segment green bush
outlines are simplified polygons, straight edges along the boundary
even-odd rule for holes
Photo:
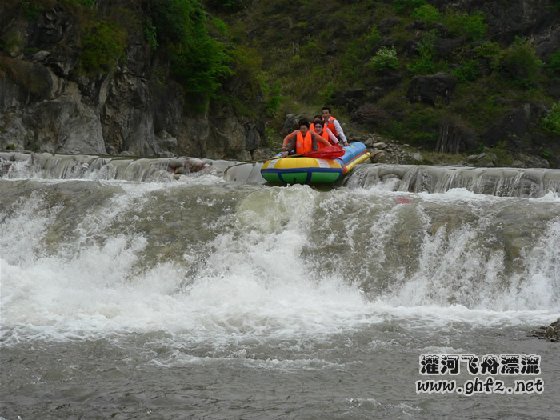
[[[405,13],[418,8],[419,7],[427,4],[428,3],[424,0],[396,0],[392,3],[395,9],[398,13]]]
[[[30,0],[22,0],[21,3],[21,7],[24,15],[27,19],[32,20],[36,20],[40,15],[43,10],[43,6],[34,1]]]
[[[460,66],[453,70],[452,73],[458,80],[463,82],[476,80],[480,75],[480,69],[478,61],[474,60],[468,60],[463,62]]]
[[[546,130],[558,135],[560,135],[560,102],[556,102],[558,103],[553,104],[548,114],[544,117],[542,121],[542,125]]]
[[[275,117],[277,115],[283,100],[283,97],[281,93],[281,85],[279,81],[275,81],[275,82],[271,84],[267,84],[266,87],[262,85],[262,90],[265,97],[265,109],[267,116],[271,117]]]
[[[441,17],[439,10],[435,7],[429,4],[425,4],[418,7],[413,11],[412,16],[416,19],[423,22],[430,23],[435,23],[440,21]]]
[[[560,73],[560,49],[552,54],[551,55],[548,60],[547,65],[548,70],[549,70],[554,74],[559,75]]]
[[[399,66],[399,61],[397,56],[397,52],[395,47],[381,47],[376,53],[370,60],[368,64],[368,67],[377,72],[380,72],[388,70],[396,70]]]
[[[414,108],[406,110],[406,118],[401,120],[393,119],[386,129],[386,133],[391,137],[412,145],[426,147],[434,150],[437,143],[439,132],[439,123],[440,117],[436,109],[430,108]]]
[[[435,47],[434,47],[437,36],[436,32],[433,30],[424,34],[417,46],[419,57],[407,66],[408,70],[414,75],[423,74],[430,74],[436,72],[439,68],[438,64],[434,61],[435,51]]]
[[[500,64],[501,71],[504,75],[525,85],[533,84],[537,79],[540,73],[540,70],[543,64],[536,54],[535,49],[529,41],[518,38],[504,51]]]
[[[231,12],[235,12],[243,9],[248,6],[249,2],[246,0],[207,0],[207,5],[215,10],[222,11]]]
[[[157,36],[157,41],[169,58],[171,63],[171,72],[174,78],[181,82],[194,108],[201,110],[206,108],[211,97],[215,95],[226,77],[232,74],[231,64],[232,58],[224,43],[210,36],[208,29],[207,14],[198,0],[149,0],[147,9]]]
[[[477,57],[485,61],[487,65],[490,70],[496,70],[499,68],[500,62],[503,52],[499,44],[493,42],[487,41],[475,47],[473,50]]]
[[[123,29],[109,22],[101,21],[94,24],[85,31],[81,42],[80,67],[82,71],[89,75],[103,73],[107,73],[114,69],[119,59],[123,54],[126,46],[126,33]]]
[[[370,49],[375,48],[381,39],[381,36],[377,27],[378,26],[372,26],[363,38],[363,42],[364,46],[366,49]]]
[[[482,12],[477,12],[470,14],[462,12],[450,11],[445,14],[444,19],[444,25],[451,34],[455,36],[464,36],[470,40],[478,40],[483,39],[486,33],[487,29],[484,16]]]
[[[156,50],[159,44],[157,38],[157,30],[150,18],[145,22],[144,27],[144,36],[146,41],[152,50]]]

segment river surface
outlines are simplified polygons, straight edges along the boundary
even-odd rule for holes
[[[560,317],[560,199],[555,191],[535,198],[494,196],[456,187],[441,193],[395,191],[390,180],[366,187],[348,185],[326,190],[301,186],[277,187],[229,182],[219,175],[197,174],[166,182],[141,182],[93,179],[62,179],[22,177],[0,179],[0,285],[1,289],[0,416],[6,419],[115,418],[206,418],[210,419],[253,418],[460,419],[483,418],[557,419],[560,412],[560,346],[528,336],[529,331]],[[458,384],[484,375],[471,375],[461,363],[461,375],[421,375],[420,357],[428,355],[540,355],[540,372],[535,375],[492,375],[509,387],[516,380],[542,378],[544,392],[527,394],[417,394],[416,381],[431,379],[455,379]]]

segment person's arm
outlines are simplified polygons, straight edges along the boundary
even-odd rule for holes
[[[284,139],[282,145],[282,152],[289,152],[290,149],[293,148],[293,142],[295,138],[297,135],[297,131],[293,131],[293,132],[287,135]],[[292,147],[287,147],[290,145]]]
[[[324,130],[326,130],[329,137],[329,138],[333,144],[338,144],[338,139],[327,126],[326,128],[325,126]]]
[[[334,123],[335,128],[339,136],[341,141],[346,145],[348,144],[346,137],[344,133],[340,124],[336,118],[333,123]]]
[[[326,140],[321,136],[316,133],[312,133],[312,135],[313,139],[317,141],[327,145],[329,146],[332,144],[327,140]]]

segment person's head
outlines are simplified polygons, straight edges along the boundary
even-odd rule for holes
[[[326,120],[326,119],[330,118],[331,114],[331,111],[329,107],[323,107],[321,111],[322,113],[322,118]]]
[[[307,132],[310,126],[310,124],[308,120],[303,119],[298,122],[299,131],[300,130],[304,136]]]
[[[314,123],[314,131],[321,135],[322,132],[324,123],[323,122],[321,118],[314,118],[313,125]]]

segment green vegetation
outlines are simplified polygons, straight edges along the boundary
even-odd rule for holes
[[[417,48],[419,57],[413,60],[407,67],[410,72],[414,75],[423,74],[428,74],[437,72],[441,67],[435,60],[435,44],[437,37],[437,33],[433,30],[425,33],[422,38],[418,43]]]
[[[429,4],[425,4],[418,7],[413,11],[412,16],[416,19],[423,22],[432,24],[440,21],[441,15],[438,9],[433,6]]]
[[[399,67],[399,63],[395,47],[381,47],[376,53],[370,60],[368,64],[371,69],[377,72],[382,72],[388,70],[395,70]]]
[[[92,75],[100,73],[109,73],[116,65],[119,58],[123,55],[126,44],[126,34],[123,29],[110,22],[100,21],[88,28],[82,38],[82,49],[80,57],[80,65],[82,70],[87,74]]]
[[[557,135],[560,135],[560,102],[555,102],[552,106],[546,117],[543,118],[542,123],[543,127],[547,130]]]
[[[552,88],[560,78],[560,48],[540,58],[530,40],[519,38],[512,42],[496,26],[495,15],[487,16],[475,4],[467,11],[457,4],[424,0],[362,1],[322,0],[320,4],[311,1],[189,0],[146,0],[102,8],[97,0],[9,0],[22,16],[34,21],[48,8],[58,5],[75,14],[80,71],[92,76],[113,71],[124,57],[128,43],[143,40],[152,60],[151,77],[163,84],[172,79],[180,83],[186,96],[187,111],[206,111],[213,102],[230,106],[237,114],[252,118],[267,118],[266,126],[269,133],[280,130],[286,112],[314,115],[323,104],[331,104],[335,115],[347,122],[359,106],[366,103],[383,111],[385,116],[371,125],[381,134],[429,149],[437,144],[440,128],[445,121],[460,121],[460,128],[475,133],[479,144],[470,147],[482,148],[486,131],[525,103],[555,104],[541,123],[538,136],[559,135],[560,106]],[[407,94],[414,77],[432,75],[440,72],[454,76],[454,85],[449,94],[439,92],[424,102],[412,103]],[[0,47],[12,55],[33,53],[19,32],[6,30],[0,38]],[[507,161],[505,141],[491,152]],[[558,150],[539,146],[537,150]]]
[[[476,80],[480,75],[480,69],[479,64],[477,60],[472,59],[464,62],[458,67],[453,70],[452,73],[459,81],[464,82],[471,82]]]
[[[463,36],[469,40],[474,41],[483,39],[487,31],[487,27],[484,16],[480,11],[472,14],[451,11],[445,14],[444,20],[444,24],[448,31],[454,36]]]
[[[560,75],[560,50],[554,52],[549,58],[547,63],[547,67],[550,72],[555,75]]]
[[[543,64],[536,54],[533,46],[529,41],[518,38],[504,52],[500,64],[502,73],[507,77],[519,83],[524,86],[529,86],[535,83],[540,74],[540,70]]]
[[[424,0],[396,0],[393,2],[395,10],[399,13],[406,13],[419,8],[420,7],[424,6],[428,3]]]
[[[211,98],[215,96],[221,86],[224,79],[232,74],[230,65],[232,58],[225,44],[209,35],[209,25],[206,12],[201,4],[196,0],[149,0],[149,7],[150,20],[145,27],[152,47],[159,46],[164,54],[171,61],[171,72],[174,78],[181,82],[190,101],[196,109],[201,110],[206,109]]]

